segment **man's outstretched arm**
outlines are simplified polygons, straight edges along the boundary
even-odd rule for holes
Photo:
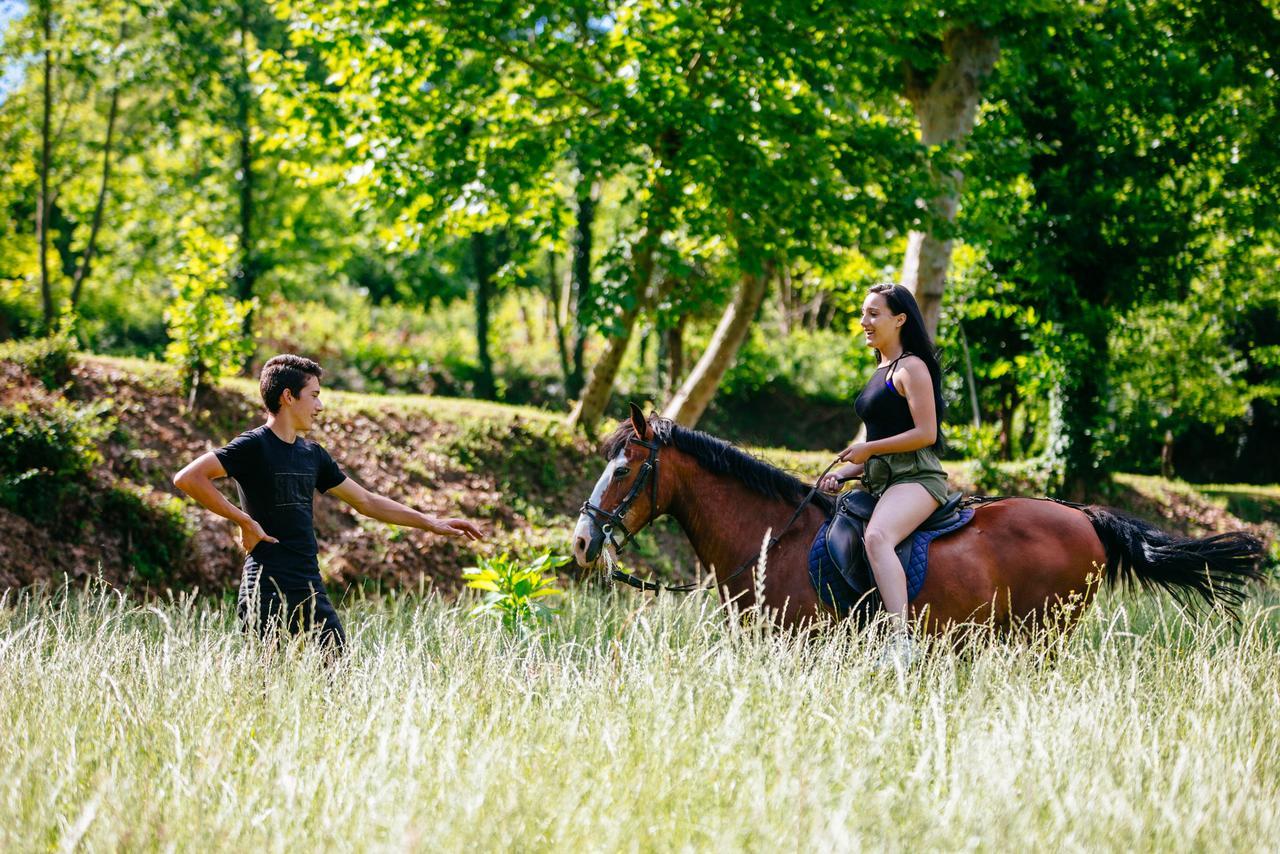
[[[328,490],[327,494],[338,497],[363,515],[391,524],[417,528],[433,533],[454,537],[466,537],[472,540],[481,540],[484,534],[474,522],[460,518],[442,518],[430,516],[389,498],[370,492],[348,476],[338,485]]]
[[[227,473],[215,454],[211,452],[202,455],[174,475],[173,481],[176,486],[207,509],[238,524],[241,529],[243,546],[250,552],[260,541],[279,542],[276,538],[267,535],[258,522],[228,500],[213,483],[214,479],[225,477]]]

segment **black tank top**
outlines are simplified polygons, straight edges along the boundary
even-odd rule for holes
[[[901,434],[915,427],[906,399],[895,390],[892,380],[899,361],[909,353],[904,353],[892,362],[877,369],[855,401],[855,410],[866,426],[868,442]]]

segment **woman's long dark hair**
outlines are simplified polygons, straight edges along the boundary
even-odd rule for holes
[[[906,287],[885,283],[872,286],[869,292],[883,295],[890,310],[894,315],[905,314],[907,318],[901,330],[901,341],[904,352],[912,354],[924,361],[929,371],[933,386],[937,424],[937,439],[932,447],[940,455],[944,453],[946,448],[942,427],[944,412],[944,403],[941,391],[942,382],[940,365],[936,348],[927,331],[921,311],[911,292]],[[877,363],[881,357],[878,349],[876,353]]]

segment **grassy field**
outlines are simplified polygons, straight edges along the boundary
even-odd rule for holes
[[[146,605],[108,593],[6,596],[0,617],[0,850],[524,850],[819,849],[1250,850],[1280,838],[1280,595],[1257,589],[1237,625],[1216,614],[1186,615],[1165,599],[1108,595],[1066,641],[981,643],[960,654],[938,644],[903,680],[875,670],[876,642],[839,628],[807,643],[727,622],[711,595],[659,600],[587,587],[572,591],[557,621],[521,637],[436,599],[409,597],[356,601],[345,610],[353,652],[331,671],[305,650],[266,656],[235,633],[230,610],[204,600]]]

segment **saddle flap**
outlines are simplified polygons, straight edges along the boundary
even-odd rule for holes
[[[917,528],[917,531],[927,531],[938,530],[952,526],[959,520],[959,507],[963,498],[963,492],[954,492],[949,495],[947,500]]]
[[[838,506],[839,514],[846,515],[865,521],[870,519],[878,500],[867,491],[859,489],[852,489],[840,496]]]

